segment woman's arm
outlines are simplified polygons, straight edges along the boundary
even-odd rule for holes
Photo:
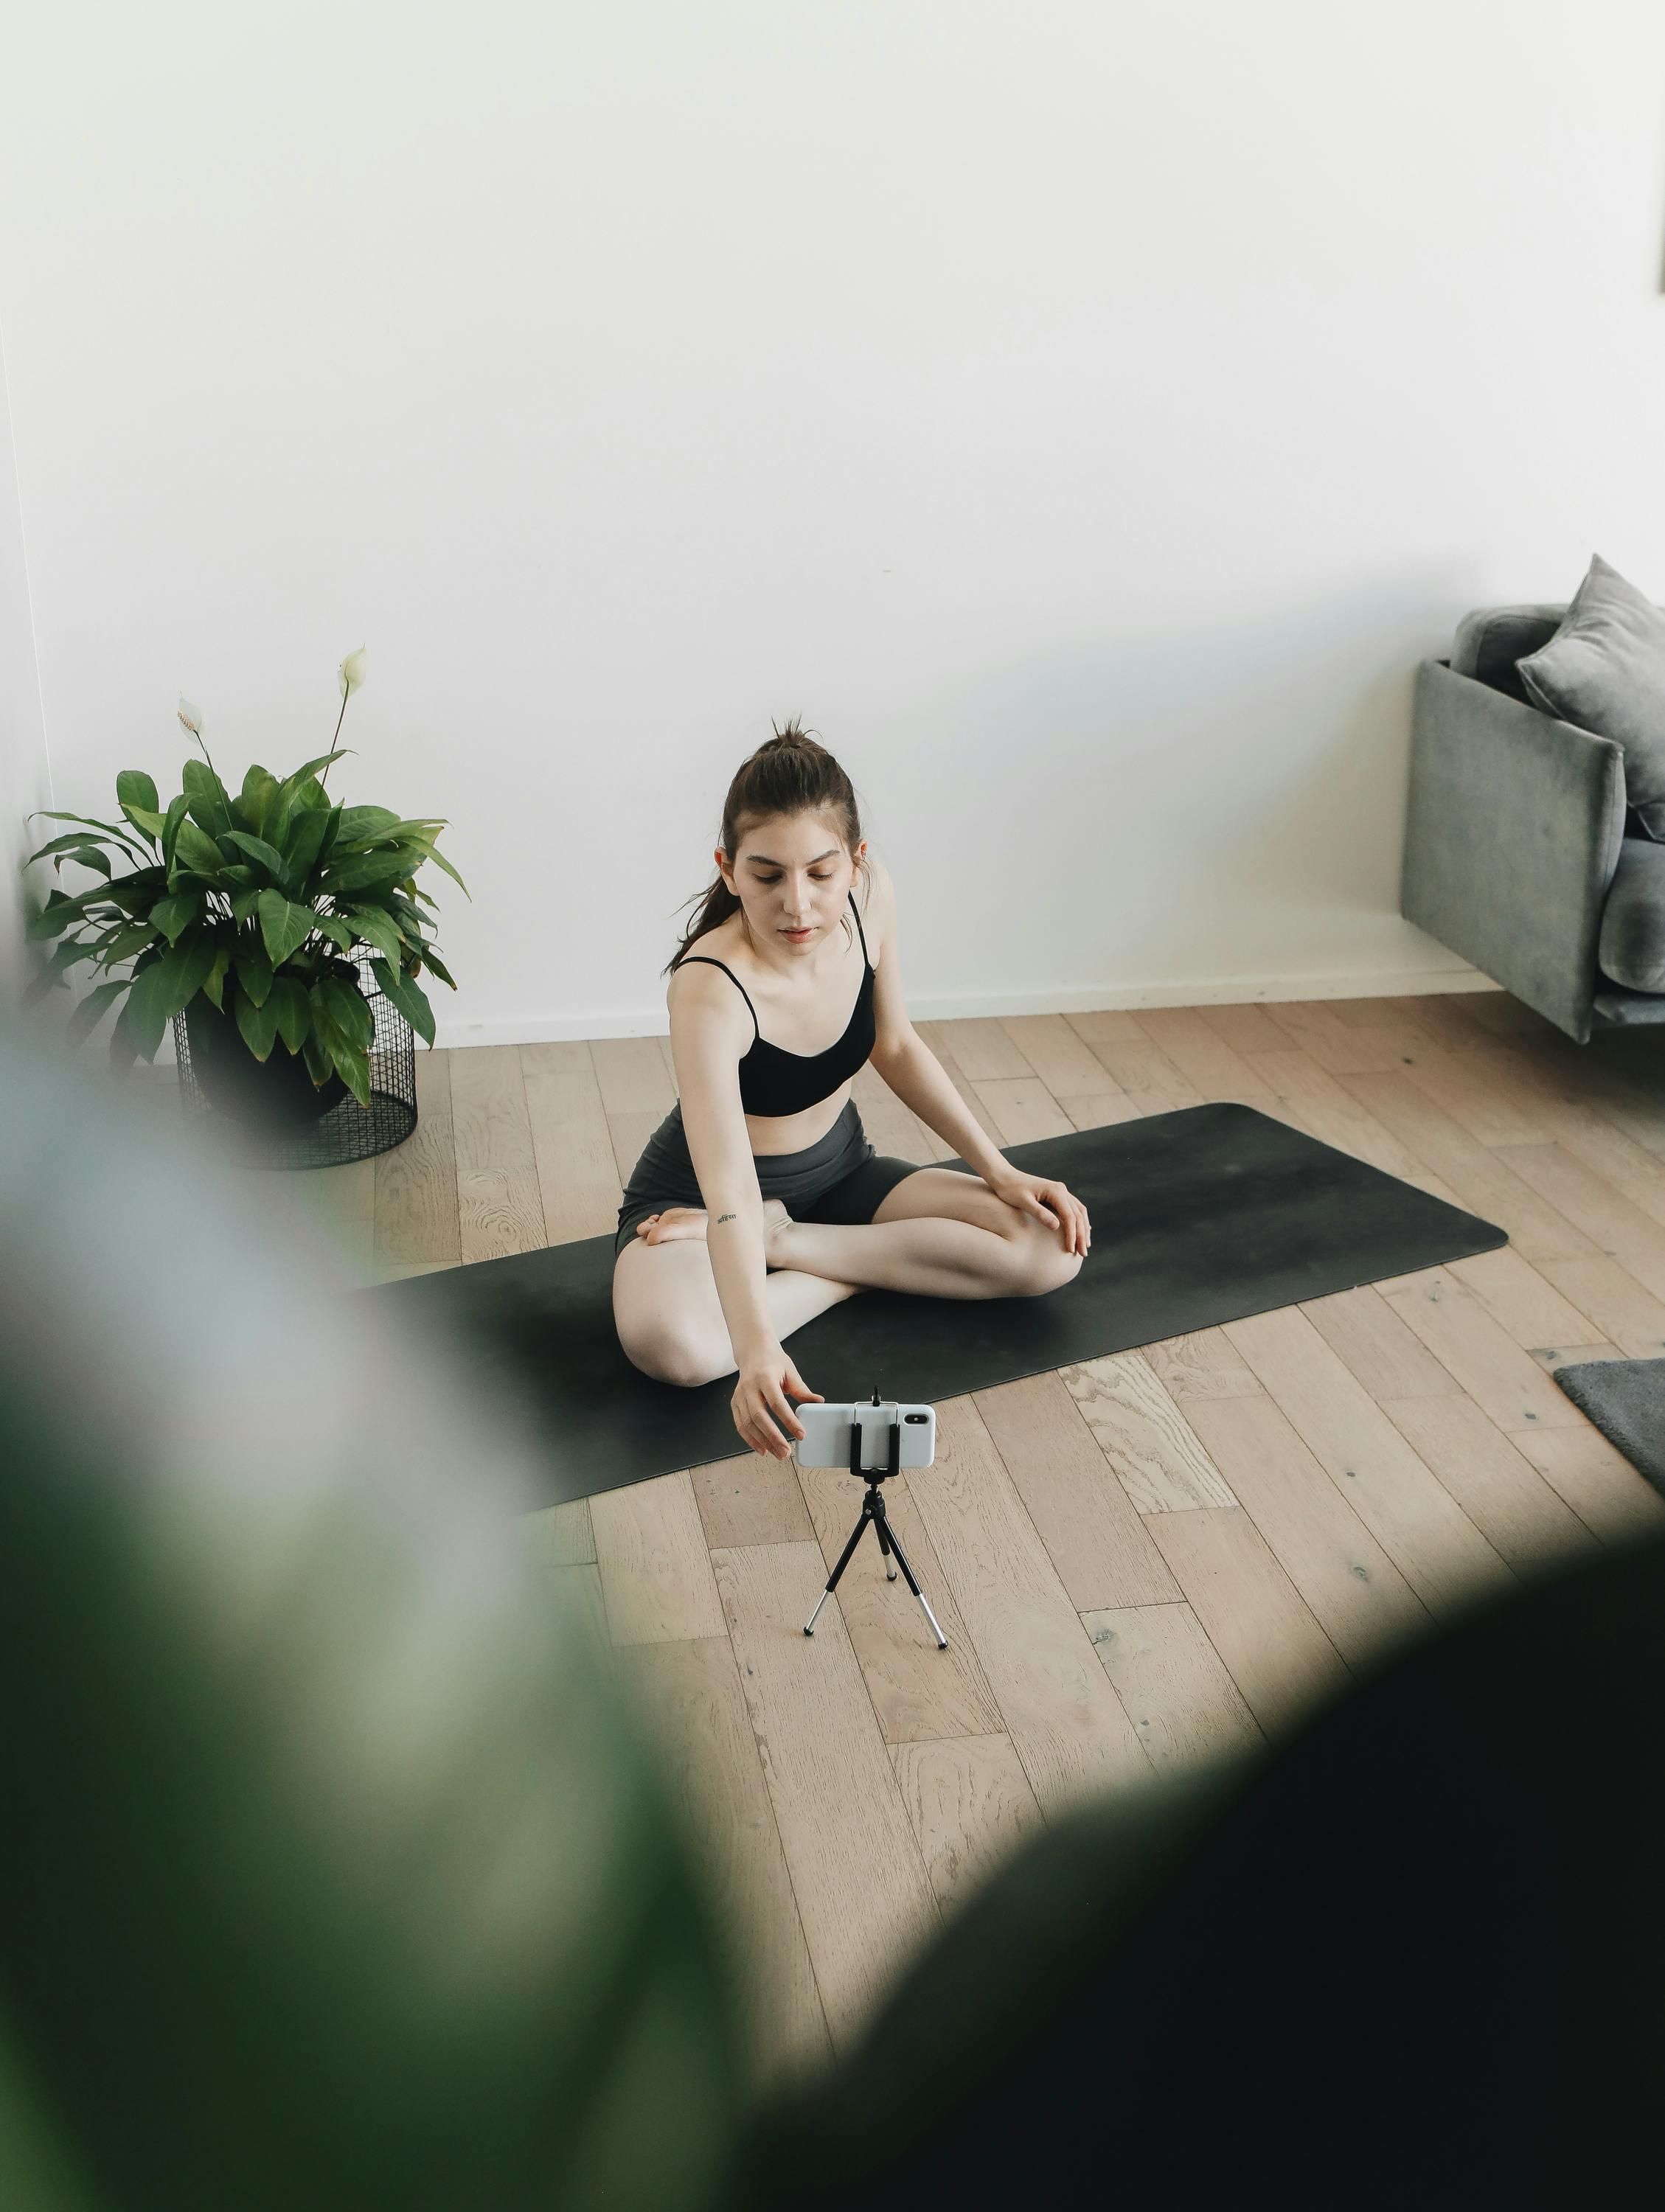
[[[763,1291],[766,1275],[761,1193],[739,1092],[738,1060],[751,1039],[752,1021],[733,983],[710,967],[675,970],[667,991],[671,1048],[690,1154],[708,1214],[707,1237],[713,1275],[739,1369],[777,1347]]]

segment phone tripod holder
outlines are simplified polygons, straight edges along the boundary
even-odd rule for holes
[[[899,1473],[902,1436],[900,1409],[892,1406],[888,1431],[888,1465],[877,1468],[864,1468],[861,1463],[864,1430],[854,1408],[851,1425],[850,1473],[866,1478],[868,1485],[857,1522],[805,1627],[804,1633],[811,1637],[820,1609],[836,1587],[866,1528],[871,1522],[885,1563],[887,1580],[896,1580],[898,1566],[913,1595],[919,1599],[940,1649],[947,1649],[947,1641],[889,1521],[881,1485]],[[881,1404],[875,1389],[872,1405]]]

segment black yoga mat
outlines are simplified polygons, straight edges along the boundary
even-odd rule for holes
[[[866,1289],[792,1333],[788,1348],[807,1385],[830,1401],[881,1398],[932,1402],[1495,1248],[1507,1242],[1504,1231],[1244,1105],[1214,1103],[1004,1148],[1013,1165],[1062,1180],[1088,1206],[1093,1248],[1073,1283],[1029,1299],[951,1300]],[[608,1235],[432,1273],[349,1294],[376,1301],[391,1325],[451,1335],[465,1369],[489,1398],[520,1400],[547,1440],[547,1502],[557,1503],[744,1452],[730,1411],[733,1376],[690,1390],[653,1381],[629,1364],[611,1318],[612,1238]]]
[[[1554,1379],[1564,1393],[1638,1470],[1665,1493],[1665,1358],[1573,1363],[1554,1370]]]

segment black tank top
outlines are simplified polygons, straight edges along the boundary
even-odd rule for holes
[[[868,1060],[877,1037],[872,1003],[873,968],[867,960],[865,933],[852,891],[849,899],[861,944],[865,970],[854,1010],[843,1035],[833,1046],[816,1055],[797,1054],[761,1039],[756,1009],[738,977],[720,960],[687,953],[678,965],[696,960],[719,967],[736,983],[753,1015],[755,1040],[738,1063],[741,1102],[744,1113],[764,1117],[781,1117],[798,1113],[830,1096]]]

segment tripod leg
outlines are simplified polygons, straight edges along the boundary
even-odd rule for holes
[[[870,1519],[874,1518],[869,1501],[864,1500],[863,1509],[854,1529],[805,1627],[804,1633],[807,1636],[813,1635],[815,1621],[823,1604],[836,1586]]]
[[[893,1582],[896,1577],[896,1569],[892,1558],[893,1543],[889,1533],[887,1518],[875,1516],[875,1531],[882,1553],[884,1557],[887,1579]]]
[[[911,1591],[920,1601],[933,1631],[939,1649],[947,1649],[947,1640],[914,1574],[902,1547],[886,1522],[882,1521],[878,1524],[881,1544],[888,1543],[900,1565]]]

